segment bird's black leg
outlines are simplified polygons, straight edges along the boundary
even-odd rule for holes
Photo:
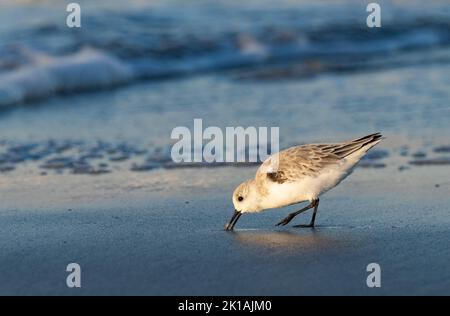
[[[291,213],[285,218],[276,225],[277,226],[281,225],[283,226],[289,223],[293,218],[301,213],[302,213],[308,210],[313,207],[314,207],[314,201],[309,204],[309,205],[298,211]]]
[[[316,215],[317,213],[319,203],[319,199],[315,199],[317,200],[313,200],[312,203],[311,203],[314,208],[313,214],[312,217],[310,224],[306,225],[296,225],[292,227],[309,228],[314,228]]]

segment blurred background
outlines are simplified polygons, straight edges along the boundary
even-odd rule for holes
[[[435,143],[440,146],[448,138],[450,111],[450,4],[445,1],[380,1],[382,28],[368,28],[366,24],[368,1],[343,0],[339,1],[253,1],[189,1],[181,0],[159,1],[94,1],[80,1],[82,28],[69,28],[66,24],[68,1],[8,1],[2,0],[0,15],[0,137],[9,154],[3,157],[3,170],[9,170],[16,160],[39,159],[60,149],[89,143],[104,144],[86,151],[93,156],[112,147],[123,152],[117,159],[144,150],[156,151],[164,156],[170,143],[170,131],[177,126],[192,126],[193,118],[202,118],[204,126],[280,126],[281,146],[312,141],[330,141],[358,137],[377,130],[388,136],[397,147]],[[11,153],[11,146],[22,146]]]

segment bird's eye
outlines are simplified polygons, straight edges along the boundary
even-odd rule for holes
[[[239,196],[238,199],[238,201],[243,201],[244,198],[241,196]]]

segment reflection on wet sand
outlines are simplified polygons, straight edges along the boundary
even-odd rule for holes
[[[245,245],[268,248],[291,250],[296,250],[300,249],[305,250],[312,249],[337,247],[344,242],[344,238],[331,237],[322,232],[313,229],[313,230],[295,232],[289,231],[243,231],[234,231],[232,234],[235,240]]]

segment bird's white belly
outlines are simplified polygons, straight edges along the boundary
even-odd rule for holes
[[[269,185],[269,192],[268,196],[264,199],[263,208],[266,209],[272,208],[276,208],[297,203],[308,200],[308,194],[304,192],[306,188],[302,182],[291,182],[287,183],[280,184],[276,183]]]
[[[310,201],[315,199],[338,184],[341,181],[349,174],[351,170],[343,170],[340,168],[326,169],[316,177],[307,177],[295,182],[286,182],[281,184],[277,183],[271,183],[268,185],[269,193],[264,202],[263,208],[276,208],[306,201]]]

